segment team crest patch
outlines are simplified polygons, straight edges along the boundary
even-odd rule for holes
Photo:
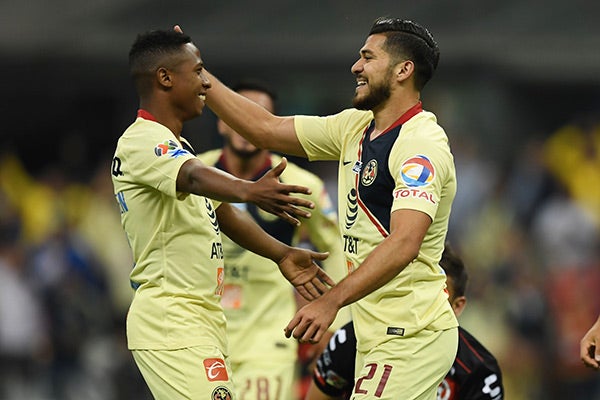
[[[168,140],[164,142],[157,144],[154,149],[155,155],[159,157],[164,155],[168,155],[173,158],[176,158],[182,155],[191,154],[186,150],[180,148],[177,142],[173,140]]]
[[[423,187],[432,183],[435,177],[435,173],[433,165],[428,158],[422,155],[417,155],[407,160],[402,164],[400,173],[402,181],[409,187]]]
[[[213,391],[211,397],[212,400],[232,400],[232,395],[228,388],[223,386],[217,386]]]
[[[364,168],[361,179],[363,186],[368,186],[372,184],[375,180],[377,176],[378,168],[378,164],[376,159],[371,159]]]

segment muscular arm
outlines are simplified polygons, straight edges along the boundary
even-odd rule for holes
[[[301,224],[296,216],[310,217],[310,213],[298,208],[298,206],[311,208],[315,205],[309,200],[288,195],[292,193],[299,193],[310,194],[310,189],[302,186],[283,184],[279,181],[279,177],[287,165],[287,160],[280,163],[256,182],[240,179],[230,174],[213,167],[206,166],[199,159],[190,159],[183,164],[179,171],[176,184],[178,191],[196,194],[221,201],[232,202],[250,202],[271,213],[295,225]]]
[[[231,90],[213,75],[206,71],[205,72],[212,85],[208,92],[206,100],[207,104],[215,114],[227,124],[257,147],[297,156],[306,157],[306,154],[297,137],[294,125],[294,117],[280,117],[274,115],[259,105]]]
[[[328,253],[319,253],[306,249],[291,247],[283,243],[266,233],[250,216],[227,203],[223,203],[217,209],[217,216],[220,228],[237,244],[255,253],[272,260],[278,264],[280,271],[289,282],[297,289],[299,294],[309,301],[318,297],[328,289],[326,285],[334,285],[333,280],[316,264],[315,260],[321,261],[327,258]]]
[[[404,269],[411,262],[416,258],[426,233],[431,223],[430,217],[419,211],[405,209],[393,211],[391,221],[391,232],[364,261],[358,269],[346,277],[323,296],[300,310],[286,328],[285,332],[287,337],[293,336],[302,341],[318,341],[334,319],[337,312],[340,308],[364,297],[386,284]]]

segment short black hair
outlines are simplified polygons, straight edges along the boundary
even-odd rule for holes
[[[154,71],[163,64],[170,64],[172,57],[181,51],[181,47],[186,44],[193,42],[189,36],[174,30],[153,30],[138,35],[129,52],[129,63],[130,73],[136,84],[138,91],[142,91],[144,86],[143,82],[143,77]]]
[[[378,34],[380,33],[385,34],[386,38],[384,49],[391,54],[394,62],[401,62],[403,56],[415,62],[415,88],[420,91],[431,78],[438,64],[440,55],[439,47],[430,32],[425,28],[414,21],[387,17],[381,17],[375,20],[370,30],[369,35]]]
[[[463,296],[465,295],[468,281],[468,275],[462,260],[447,241],[440,261],[440,265],[445,271],[447,276],[452,279],[452,284],[455,297]]]

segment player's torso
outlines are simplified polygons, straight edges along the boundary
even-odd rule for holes
[[[154,149],[139,152],[139,148],[150,147],[150,142],[143,138],[142,131],[120,139],[113,162],[113,181],[116,198],[121,210],[122,222],[132,248],[135,264],[131,273],[131,282],[136,291],[128,317],[128,335],[130,346],[140,348],[172,348],[184,345],[192,345],[210,342],[221,347],[224,343],[224,320],[220,303],[223,280],[223,252],[219,227],[213,202],[205,197],[190,195],[174,195],[174,188],[164,189],[160,172],[140,172],[140,166],[147,166],[151,170],[164,169],[166,175],[164,180],[173,179],[174,170],[169,172],[169,162],[177,162],[176,154],[182,149],[180,144],[167,136],[163,141],[160,133],[151,132],[151,136],[157,139],[157,149],[166,142],[170,151],[152,153]],[[144,181],[147,176],[155,173],[156,177]],[[158,163],[156,157],[163,157]]]

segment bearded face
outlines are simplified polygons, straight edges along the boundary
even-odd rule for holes
[[[385,103],[391,97],[391,87],[390,83],[393,72],[391,68],[388,68],[382,79],[379,80],[367,77],[366,83],[356,91],[353,100],[353,106],[358,109],[363,110],[372,110]]]

